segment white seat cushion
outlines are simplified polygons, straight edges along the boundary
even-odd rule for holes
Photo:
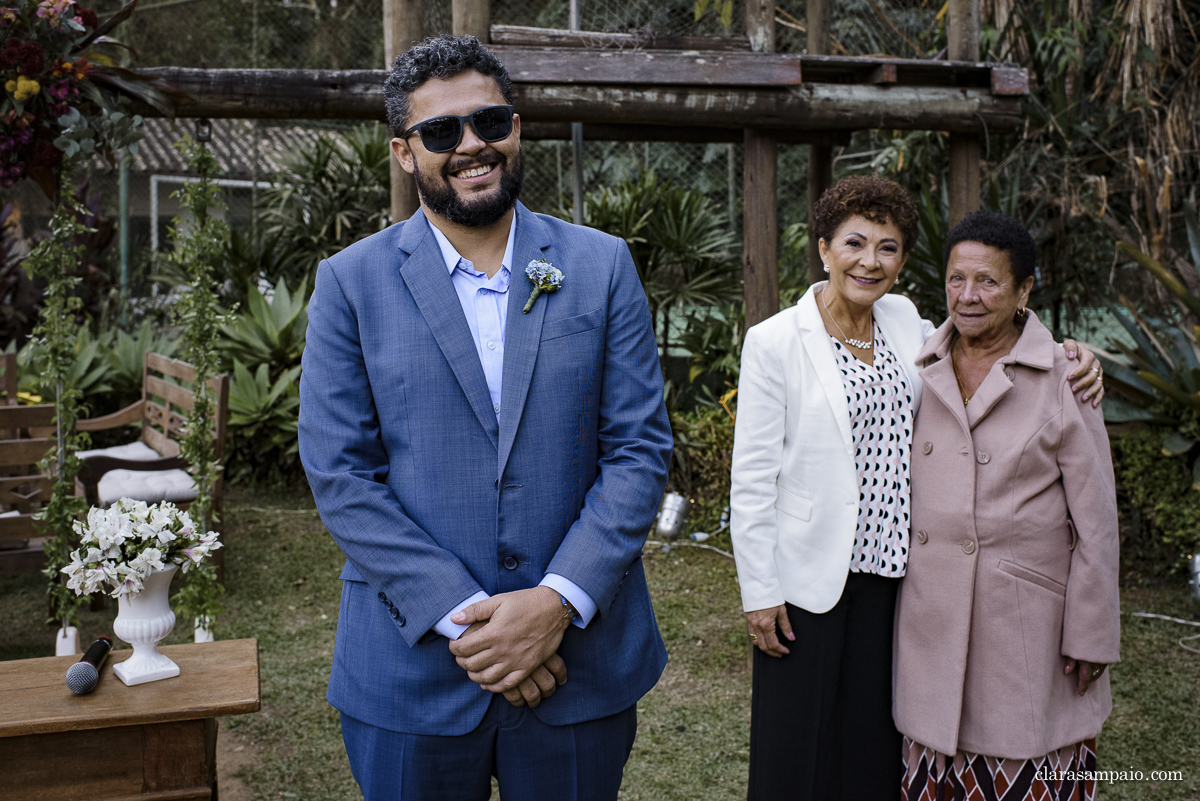
[[[102,475],[98,485],[100,504],[108,505],[123,497],[150,503],[169,501],[176,503],[191,503],[197,496],[194,480],[186,471],[179,469],[160,471],[140,471],[117,469]],[[123,445],[79,452],[79,457],[103,456],[140,461],[149,461],[162,458],[158,453],[141,441]]]

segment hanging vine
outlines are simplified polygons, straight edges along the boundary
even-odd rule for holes
[[[220,189],[215,179],[219,167],[208,148],[186,136],[176,146],[187,158],[191,169],[200,177],[187,183],[175,194],[192,219],[186,228],[181,217],[172,221],[171,235],[176,247],[171,259],[188,279],[188,289],[177,304],[177,320],[183,327],[182,356],[195,367],[195,405],[189,416],[185,435],[180,445],[180,455],[187,461],[196,486],[197,496],[190,509],[193,519],[207,532],[215,522],[212,504],[212,489],[223,467],[215,460],[214,423],[214,399],[208,383],[218,372],[218,339],[222,316],[213,287],[214,269],[230,233],[227,224],[210,212],[220,207]],[[196,566],[174,598],[175,607],[181,616],[194,618],[206,630],[220,611],[220,598],[225,589],[217,582],[215,569],[207,562]]]
[[[32,279],[46,282],[40,321],[31,335],[39,345],[35,357],[35,367],[55,389],[56,436],[54,443],[39,465],[44,474],[56,477],[50,496],[38,516],[38,527],[49,538],[44,547],[48,559],[44,572],[47,578],[53,621],[59,621],[64,628],[76,622],[80,599],[66,585],[60,571],[70,563],[74,543],[73,522],[87,507],[85,500],[75,496],[75,479],[81,466],[76,454],[86,443],[86,435],[75,432],[75,423],[82,411],[80,391],[69,384],[69,375],[75,360],[74,345],[80,299],[73,291],[79,280],[74,273],[84,248],[82,241],[92,231],[80,222],[84,212],[70,191],[62,191],[70,185],[70,170],[67,164],[60,173],[60,198],[50,223],[50,234],[25,259],[24,267]]]

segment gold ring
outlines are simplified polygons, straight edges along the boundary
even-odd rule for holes
[[[749,635],[751,640],[756,641],[757,641],[758,637],[755,633],[750,633]]]
[[[1092,373],[1099,374],[1101,370],[1100,364],[1099,366],[1098,364],[1093,366],[1094,367],[1090,369]]]

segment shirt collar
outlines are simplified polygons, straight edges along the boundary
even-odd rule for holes
[[[463,259],[441,230],[426,218],[430,228],[437,242],[447,269],[448,273],[452,273]],[[511,222],[505,252],[502,260],[501,271],[511,271],[514,247],[517,216],[514,212]]]

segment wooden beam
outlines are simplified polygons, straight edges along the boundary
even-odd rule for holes
[[[489,0],[452,0],[452,30],[455,35],[469,35],[474,36],[483,43],[488,44],[491,24]]]
[[[746,129],[744,143],[744,171],[743,272],[746,327],[751,326],[772,316],[779,311],[777,167],[777,149],[775,141],[770,135],[754,129]]]
[[[422,0],[382,0],[383,6],[385,49],[385,70],[390,70],[395,58],[423,38],[422,23]],[[392,222],[409,219],[419,206],[419,200],[414,180],[400,166],[394,157],[389,160],[390,174],[390,210]]]
[[[850,131],[876,128],[1000,133],[1018,130],[1024,122],[1019,97],[993,97],[989,90],[969,88],[809,84],[785,89],[632,85],[628,87],[514,83],[515,102],[523,121],[610,123],[616,118],[627,124],[784,129],[815,131]],[[177,105],[177,116],[221,118],[383,120],[382,84],[386,74],[378,71],[274,70],[212,70],[168,67],[137,70],[140,74],[161,77],[192,98]],[[134,110],[145,116],[162,116],[150,106],[135,103]]]
[[[802,83],[801,56],[784,54],[764,59],[760,54],[727,52],[679,52],[656,50],[618,50],[515,47],[495,46],[490,48],[504,64],[514,82],[533,83],[602,85],[609,84],[625,85],[645,82],[702,86],[794,86]]]
[[[778,174],[777,144],[773,131],[756,126],[749,119],[744,133],[743,164],[744,187],[743,204],[743,280],[746,326],[751,326],[776,314],[779,309],[778,246]],[[767,55],[775,50],[775,0],[745,0],[745,27],[754,55],[749,57],[764,62],[775,59]]]
[[[747,37],[685,36],[649,32],[619,33],[566,30],[507,25],[491,25],[491,42],[496,45],[510,45],[634,49],[697,51],[750,51],[750,43]]]
[[[969,213],[980,208],[981,160],[980,137],[976,134],[955,131],[949,138],[949,179],[948,184],[950,227],[954,225]],[[947,29],[948,39],[948,55],[951,60],[973,60],[978,58],[980,35],[980,19],[979,0],[949,0]]]
[[[743,129],[700,126],[638,125],[592,123],[584,128],[584,139],[591,141],[661,141],[715,143],[741,143],[744,139]],[[779,143],[798,144],[820,144],[834,146],[844,146],[849,144],[851,135],[850,131],[808,131],[796,129],[774,131],[775,138]],[[553,140],[568,141],[572,138],[570,123],[561,122],[527,122],[523,117],[521,136],[523,141]]]

